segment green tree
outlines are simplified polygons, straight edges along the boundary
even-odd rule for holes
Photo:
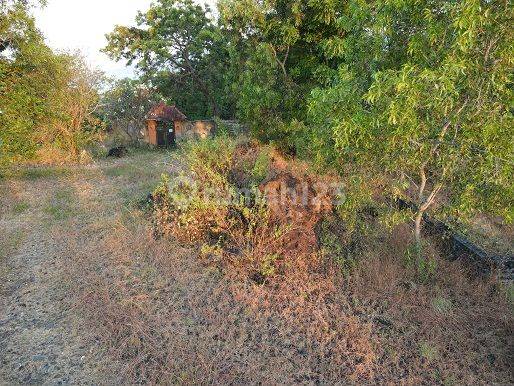
[[[71,54],[62,54],[58,56],[63,66],[53,84],[54,90],[52,99],[53,113],[52,118],[47,125],[42,126],[42,134],[39,138],[39,142],[52,147],[56,147],[70,155],[73,160],[78,160],[80,151],[87,145],[96,139],[103,128],[99,119],[100,97],[100,91],[105,83],[105,77],[102,71],[90,68],[82,54],[78,52]]]
[[[146,81],[156,86],[168,99],[177,100],[187,95],[187,101],[195,101],[201,97],[210,107],[210,112],[217,117],[223,109],[220,105],[222,99],[219,92],[223,83],[223,70],[226,64],[223,44],[219,44],[222,37],[209,15],[211,9],[194,4],[191,0],[159,0],[145,13],[139,13],[136,19],[137,27],[117,26],[113,32],[107,36],[108,44],[105,50],[115,60],[125,59],[130,63],[134,62]],[[188,108],[181,105],[190,115]]]
[[[310,107],[311,116],[319,130],[329,130],[340,157],[386,172],[394,191],[416,202],[418,209],[414,217],[416,241],[420,243],[422,215],[438,202],[454,215],[461,216],[477,210],[488,210],[513,219],[513,137],[514,133],[512,79],[514,58],[513,51],[513,8],[507,3],[498,1],[484,2],[469,0],[459,2],[439,1],[395,1],[385,0],[361,7],[359,1],[352,5],[358,14],[355,19],[365,21],[362,25],[353,27],[346,39],[353,57],[361,55],[357,48],[367,41],[376,52],[363,50],[361,57],[340,67],[336,83],[331,87],[318,89],[313,92]],[[356,66],[369,51],[375,59],[366,67]]]
[[[108,90],[102,94],[101,107],[99,113],[102,119],[110,130],[120,130],[126,134],[132,142],[136,142],[145,124],[145,118],[149,110],[162,99],[159,94],[146,86],[138,80],[134,80],[126,78],[114,82]]]
[[[21,2],[9,2],[8,7],[2,10],[0,20],[0,41],[4,42],[0,54],[0,166],[4,167],[12,163],[40,160],[45,148],[48,154],[53,149],[67,158],[77,159],[81,149],[97,130],[97,122],[94,115],[102,76],[96,71],[90,70],[80,56],[67,54],[55,54],[44,42],[43,36],[37,29],[27,6]]]
[[[22,159],[29,159],[34,157],[37,146],[34,136],[34,130],[38,124],[45,123],[49,120],[52,113],[51,104],[54,90],[52,83],[62,68],[62,63],[44,43],[44,39],[35,26],[33,18],[29,15],[26,7],[19,4],[4,9],[0,17],[0,38],[3,47],[0,57],[0,157],[3,164]]]
[[[247,123],[260,139],[274,141],[285,145],[297,136],[296,123],[305,120],[307,97],[313,88],[326,84],[333,76],[338,64],[334,54],[340,50],[341,38],[345,32],[345,26],[340,23],[340,16],[345,10],[346,1],[338,0],[316,2],[303,0],[258,1],[246,0],[221,0],[219,4],[220,16],[220,26],[237,53],[233,58],[239,65],[234,89],[238,102],[238,117]]]

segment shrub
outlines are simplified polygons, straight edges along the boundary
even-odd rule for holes
[[[177,159],[186,163],[186,172],[173,179],[172,184],[169,177],[164,175],[153,193],[154,201],[154,222],[157,236],[170,235],[182,242],[201,246],[200,255],[205,258],[223,262],[243,271],[257,283],[263,283],[266,279],[282,274],[284,264],[288,259],[295,258],[305,253],[300,247],[291,247],[291,240],[303,236],[298,230],[271,217],[266,198],[260,191],[257,185],[265,179],[269,173],[271,147],[261,147],[254,143],[236,140],[224,135],[200,141],[188,142],[183,150],[176,155]]]
[[[270,147],[263,147],[260,151],[251,170],[250,175],[251,173],[253,183],[256,185],[260,184],[266,177],[268,175],[271,161],[270,156]]]
[[[421,357],[428,361],[432,361],[438,358],[439,353],[437,347],[433,346],[430,342],[422,342],[420,345],[420,353]]]
[[[356,232],[351,232],[346,229],[342,229],[341,225],[341,219],[334,219],[330,220],[326,220],[321,223],[321,226],[319,238],[322,255],[334,261],[341,270],[344,275],[349,275],[353,269],[357,264],[357,256],[358,252],[356,246],[355,234]],[[353,241],[352,238],[352,233],[353,233]]]
[[[197,181],[208,184],[213,186],[226,184],[228,173],[234,161],[233,154],[236,144],[235,140],[227,135],[220,135],[215,137],[206,139],[202,141],[198,141],[192,140],[186,143],[183,150],[180,154],[184,159],[187,165]]]

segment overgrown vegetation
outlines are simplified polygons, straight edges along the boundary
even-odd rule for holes
[[[13,164],[25,162],[52,163],[81,161],[81,152],[87,144],[98,138],[99,131],[101,126],[95,111],[98,106],[100,88],[103,81],[103,75],[98,71],[90,69],[79,53],[55,53],[45,44],[43,35],[37,29],[26,2],[2,2],[0,16],[0,169]]]
[[[219,0],[217,14],[189,0],[157,0],[136,18],[136,26],[117,26],[108,36],[107,54],[136,66],[140,79],[117,81],[101,96],[102,75],[88,68],[79,56],[53,53],[45,44],[24,1],[0,1],[5,6],[0,13],[0,166],[31,161],[80,160],[82,150],[106,128],[123,132],[135,143],[147,109],[159,99],[174,102],[191,118],[236,118],[251,129],[245,136],[230,136],[220,127],[219,134],[205,140],[183,143],[168,160],[174,174],[164,174],[150,196],[146,194],[165,162],[149,163],[157,152],[134,163],[117,160],[100,169],[97,184],[113,185],[106,191],[85,184],[55,192],[39,209],[49,228],[62,226],[61,235],[83,215],[94,238],[88,249],[76,248],[69,274],[81,287],[77,299],[93,334],[126,371],[125,383],[325,383],[487,384],[512,383],[512,288],[491,277],[477,277],[467,263],[447,261],[431,238],[422,238],[422,219],[427,213],[460,224],[475,215],[499,216],[502,225],[514,219],[513,69],[513,7],[507,1],[387,0],[279,1]],[[18,183],[42,183],[74,174],[74,169],[20,169]],[[18,200],[8,208],[10,217],[35,209]],[[86,238],[78,225],[72,238]],[[401,202],[408,208],[400,210],[393,204]],[[102,219],[97,225],[90,212]]]
[[[359,181],[360,186],[372,186],[381,175],[380,188],[393,197],[398,196],[414,203],[417,208],[412,215],[418,249],[421,245],[422,216],[427,210],[438,211],[450,219],[469,217],[480,211],[501,215],[508,221],[512,220],[514,204],[512,128],[514,124],[512,109],[513,34],[511,26],[513,7],[502,1],[396,1],[384,0],[367,3],[351,0],[324,2],[293,0],[275,1],[221,0],[218,4],[219,15],[216,20],[209,11],[186,1],[162,0],[137,17],[139,28],[119,27],[109,36],[110,43],[106,50],[114,57],[136,60],[144,75],[155,74],[151,80],[168,99],[180,101],[186,110],[197,111],[194,100],[187,100],[198,91],[182,87],[181,92],[158,85],[174,83],[179,78],[192,83],[210,104],[212,113],[227,116],[234,114],[251,128],[254,138],[273,143],[286,154],[294,154],[314,162],[320,168],[336,169],[350,181]],[[223,101],[236,101],[234,112],[221,107]],[[355,189],[354,203],[358,202],[359,189]]]
[[[102,118],[103,123],[106,125],[115,145],[121,145],[125,144],[135,146],[141,138],[146,122],[146,116],[152,107],[160,101],[160,95],[140,81],[126,78],[116,81],[112,81],[107,90],[101,95],[101,106],[99,110],[99,114]]]
[[[25,2],[7,1],[2,14],[2,127],[2,163],[32,160],[51,162],[55,157],[77,159],[86,143],[96,136],[100,125],[121,129],[135,140],[148,106],[161,97],[178,104],[191,117],[220,116],[226,118],[237,117],[251,128],[253,137],[276,145],[282,152],[312,161],[320,169],[333,169],[361,186],[373,186],[381,175],[380,188],[389,195],[405,198],[417,205],[412,217],[417,244],[421,245],[421,221],[426,210],[436,211],[453,221],[484,212],[512,221],[514,188],[510,177],[513,173],[512,114],[512,7],[503,1],[484,2],[469,0],[456,3],[443,0],[399,2],[384,0],[367,4],[352,0],[315,3],[297,0],[274,1],[220,0],[217,14],[188,0],[160,0],[136,17],[137,27],[119,26],[109,35],[106,51],[112,58],[136,64],[140,77],[138,81],[124,80],[113,85],[103,98],[103,108],[97,111],[100,74],[87,68],[78,57],[53,53],[44,43]],[[353,203],[363,202],[356,188]]]
[[[232,289],[236,297],[259,312],[285,321],[303,335],[303,342],[314,340],[320,345],[306,351],[316,356],[316,366],[325,366],[322,373],[325,380],[346,379],[361,382],[431,382],[451,383],[460,380],[484,382],[505,381],[510,355],[503,350],[510,323],[501,319],[510,306],[500,284],[473,277],[466,263],[449,262],[440,256],[435,245],[426,239],[422,259],[412,244],[408,223],[400,218],[386,226],[378,208],[355,211],[352,206],[342,206],[313,217],[311,205],[295,207],[295,201],[284,198],[283,206],[275,206],[265,192],[271,192],[284,181],[289,194],[294,195],[296,181],[305,181],[312,187],[324,176],[309,176],[309,168],[297,160],[283,161],[273,149],[245,139],[222,136],[188,144],[177,156],[186,172],[172,178],[165,175],[153,194],[153,226],[158,238],[164,237],[167,243],[191,246],[196,249],[201,262],[232,280]],[[482,350],[476,340],[481,329],[493,331]],[[315,237],[311,238],[307,230],[314,225]],[[353,214],[349,217],[344,215],[346,210]],[[237,192],[247,192],[245,198]],[[322,347],[331,347],[328,353]],[[256,184],[254,175],[260,176]],[[480,313],[473,311],[478,306]]]
[[[265,153],[248,154],[245,141],[239,143],[227,136],[222,135],[212,139],[187,144],[180,154],[181,161],[186,164],[187,171],[172,181],[165,175],[153,194],[155,207],[155,227],[158,234],[172,235],[184,243],[201,243],[201,254],[205,257],[223,264],[231,260],[235,265],[242,265],[261,280],[275,273],[275,264],[277,264],[284,247],[281,243],[287,230],[272,222],[264,199],[254,182],[256,177],[255,168],[262,174],[267,175],[268,171],[263,169],[262,158]]]

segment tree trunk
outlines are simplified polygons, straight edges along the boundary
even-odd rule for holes
[[[419,210],[416,216],[415,221],[415,236],[416,248],[419,254],[420,252],[421,254],[421,250],[422,244],[421,246],[422,239],[421,235],[422,227],[422,223],[424,211],[420,210]]]
[[[421,171],[422,181],[420,185],[419,196],[419,205],[418,210],[416,214],[415,221],[415,237],[416,247],[420,255],[421,253],[422,243],[422,236],[421,236],[423,216],[426,211],[434,202],[435,198],[441,190],[443,186],[442,182],[437,183],[434,188],[425,200],[423,192],[424,193],[425,188],[426,184],[426,179],[425,174],[423,168]],[[445,172],[442,173],[445,174]]]

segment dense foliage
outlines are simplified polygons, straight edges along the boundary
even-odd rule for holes
[[[227,103],[228,94],[219,93],[224,88],[225,68],[228,63],[222,36],[209,17],[209,9],[195,4],[190,0],[179,1],[171,0],[159,0],[145,13],[139,13],[136,19],[137,27],[117,26],[113,32],[107,36],[109,43],[105,51],[116,59],[125,59],[130,63],[134,62],[146,81],[156,87],[161,94],[181,106],[187,106],[187,116],[204,117],[208,115],[230,115],[231,107]]]
[[[366,2],[359,0],[219,0],[217,13],[187,0],[155,0],[148,11],[137,14],[136,26],[117,26],[109,36],[105,51],[113,58],[135,64],[141,79],[120,81],[105,94],[101,114],[106,125],[136,129],[148,107],[159,98],[176,103],[191,118],[211,117],[238,118],[250,127],[254,136],[265,142],[272,142],[285,152],[306,158],[321,168],[332,168],[352,176],[348,180],[370,187],[369,176],[380,177],[390,196],[400,196],[415,202],[419,210],[414,214],[419,238],[419,222],[424,212],[437,205],[456,218],[481,209],[513,219],[513,104],[512,77],[514,66],[513,6],[505,1],[385,0]],[[2,150],[12,159],[35,157],[41,140],[34,137],[34,128],[53,128],[51,141],[76,152],[92,124],[98,79],[68,55],[56,55],[44,45],[24,2],[8,1],[1,20],[2,46],[0,92],[2,99]],[[75,95],[85,107],[80,123],[61,92],[75,84],[76,75],[90,87],[85,99]]]
[[[512,221],[514,189],[512,181],[514,145],[512,141],[514,132],[512,78],[514,63],[513,9],[508,2],[468,0],[458,2],[442,1],[398,1],[384,0],[372,2],[352,1],[273,1],[223,0],[220,4],[222,24],[239,47],[249,46],[239,78],[238,115],[252,127],[259,138],[274,141],[288,151],[294,143],[294,152],[319,164],[338,168],[347,163],[358,167],[348,168],[361,179],[367,175],[381,175],[387,180],[390,193],[412,200],[419,209],[415,215],[416,233],[419,240],[421,216],[439,200],[450,215],[457,216],[469,214],[478,209],[501,214]]]
[[[486,209],[512,219],[514,188],[512,182],[514,148],[512,140],[514,123],[512,107],[513,34],[511,26],[514,13],[506,2],[465,0],[457,3],[442,1],[405,2],[381,1],[368,6],[354,4],[350,7],[348,36],[344,41],[352,55],[347,59],[344,54],[336,76],[330,87],[317,88],[312,92],[309,107],[310,115],[318,131],[328,131],[338,157],[374,167],[389,177],[395,192],[416,202],[419,208],[416,218],[417,238],[423,213],[445,193],[452,214],[459,216],[477,209]]]
[[[43,37],[35,26],[34,20],[30,15],[27,2],[4,2],[0,17],[0,166],[5,166],[14,162],[33,161],[49,162],[78,159],[80,151],[97,133],[99,126],[95,113],[99,98],[99,91],[103,78],[99,72],[91,70],[79,54],[55,54],[45,43]]]

